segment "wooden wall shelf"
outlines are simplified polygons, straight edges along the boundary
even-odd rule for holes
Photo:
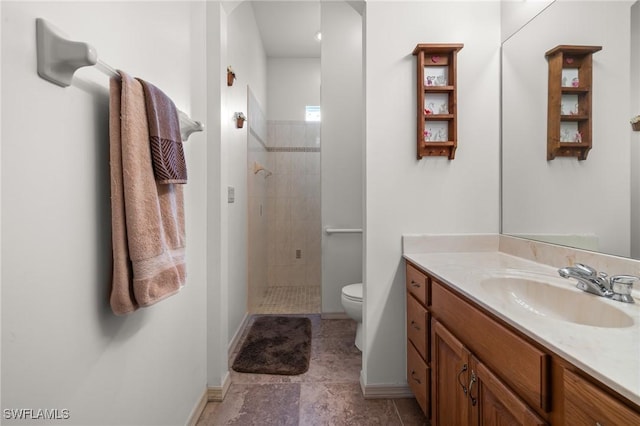
[[[549,65],[548,84],[547,151],[547,161],[552,160],[558,156],[567,157],[576,157],[580,160],[586,160],[588,153],[592,147],[592,54],[602,49],[602,46],[591,46],[559,45],[545,53]]]
[[[425,156],[444,156],[454,160],[457,146],[457,54],[464,44],[418,44],[412,54],[417,57],[417,158],[420,159]]]

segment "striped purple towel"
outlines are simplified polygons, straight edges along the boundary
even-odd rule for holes
[[[141,79],[137,78],[143,86],[146,106],[153,168],[156,182],[162,184],[187,184],[187,172],[179,121],[177,109],[171,99],[157,87]]]

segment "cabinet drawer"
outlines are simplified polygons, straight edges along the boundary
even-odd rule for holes
[[[413,346],[411,342],[408,342],[407,347],[407,380],[411,389],[415,396],[417,401],[425,415],[429,418],[430,394],[430,369]]]
[[[428,314],[426,310],[411,294],[407,294],[407,337],[413,344],[423,359],[429,362],[428,351],[428,346],[429,330],[427,329],[428,321]]]
[[[407,290],[416,297],[416,298],[423,306],[429,306],[430,302],[428,287],[428,277],[423,273],[407,262],[406,267],[406,282]]]
[[[599,425],[603,426],[626,425],[640,425],[640,413],[636,412],[594,385],[568,370],[564,370],[564,387],[565,393],[564,416],[566,425]]]
[[[550,356],[518,336],[469,303],[458,296],[436,281],[432,279],[432,300],[431,313],[437,320],[442,322],[448,329],[484,363],[488,365],[493,371],[500,372],[501,379],[513,389],[532,407],[538,407],[546,412],[550,410],[549,378],[550,374]]]

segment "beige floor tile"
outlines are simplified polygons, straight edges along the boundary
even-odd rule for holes
[[[420,426],[428,424],[415,399],[364,399],[360,387],[361,354],[354,344],[356,323],[351,320],[322,320],[319,314],[305,315],[312,321],[312,350],[309,370],[304,374],[293,376],[238,373],[232,370],[230,374],[232,384],[223,402],[208,403],[196,426],[241,425],[295,425],[304,426],[325,425],[336,426],[347,425],[370,426],[376,425],[393,426]],[[255,317],[251,317],[241,341]],[[231,354],[230,361],[231,366],[235,354]]]
[[[272,384],[246,385],[232,384],[225,398],[224,402],[209,404],[196,426],[217,426],[222,425],[253,426],[266,426],[270,425],[279,426],[291,425],[295,426],[299,425],[299,408],[300,384]]]
[[[426,426],[429,424],[427,419],[423,413],[415,398],[404,398],[400,399],[394,399],[393,401],[403,425],[404,426]]]
[[[401,421],[391,400],[379,399],[363,399],[358,383],[335,383],[321,384],[301,384],[300,401],[300,424],[305,426],[324,425],[338,426],[343,425],[367,425],[402,426]]]

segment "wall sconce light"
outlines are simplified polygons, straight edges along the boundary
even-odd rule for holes
[[[227,84],[228,86],[232,86],[236,77],[235,72],[233,71],[231,66],[228,66],[227,69]]]
[[[237,112],[234,114],[234,118],[236,122],[236,128],[243,128],[244,123],[246,119],[246,117],[243,112]]]

